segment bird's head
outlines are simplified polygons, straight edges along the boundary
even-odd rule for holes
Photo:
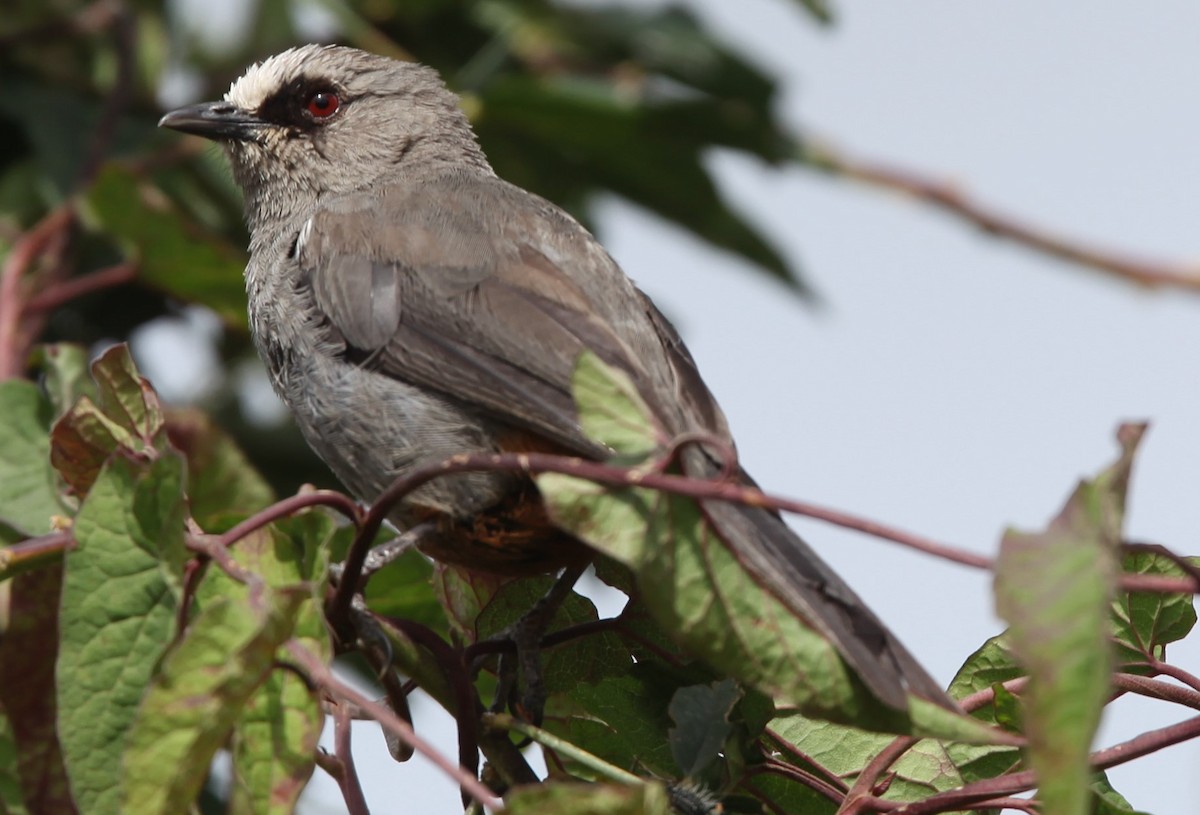
[[[203,103],[173,111],[162,118],[158,125],[218,141],[227,149],[236,180],[246,194],[250,223],[287,216],[321,197],[368,190],[381,181],[418,167],[441,163],[488,167],[457,99],[433,69],[345,47],[308,45],[286,51],[251,66],[220,101]]]

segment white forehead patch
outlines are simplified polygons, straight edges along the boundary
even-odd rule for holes
[[[234,81],[224,98],[246,112],[257,110],[266,99],[281,88],[288,82],[302,75],[305,64],[327,47],[318,45],[305,45],[282,52],[250,67],[243,76]]]

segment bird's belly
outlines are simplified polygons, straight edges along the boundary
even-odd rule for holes
[[[316,352],[292,361],[291,370],[281,370],[276,383],[308,443],[355,496],[366,502],[374,501],[394,481],[421,464],[441,461],[455,454],[494,451],[497,446],[481,422],[446,400],[391,378]],[[464,519],[499,502],[516,485],[514,476],[497,473],[478,473],[442,477],[424,486],[406,498],[394,519],[403,522],[414,512],[436,512]]]

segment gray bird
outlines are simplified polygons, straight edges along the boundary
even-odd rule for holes
[[[724,418],[676,331],[581,225],[554,205],[495,176],[456,98],[433,69],[341,47],[307,45],[268,58],[234,82],[224,99],[167,113],[160,125],[222,142],[244,195],[251,240],[246,276],[251,331],[278,394],[290,408],[309,444],[353,492],[368,502],[416,465],[466,452],[549,451],[603,460],[609,454],[582,433],[570,390],[573,368],[584,349],[627,373],[667,435],[708,434],[733,444]],[[906,691],[949,706],[941,688],[843,581],[771,511],[726,503],[705,502],[708,521],[756,579],[831,643],[879,700],[899,710],[907,709]],[[437,559],[500,575],[546,572],[587,562],[587,549],[552,526],[531,480],[510,474],[484,473],[442,478],[411,494],[392,518],[402,529],[425,525],[420,548]],[[721,466],[695,444],[682,456],[685,473],[714,478]]]

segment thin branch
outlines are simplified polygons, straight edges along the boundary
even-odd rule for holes
[[[254,608],[260,608],[266,587],[261,576],[240,566],[233,557],[229,548],[216,536],[189,534],[185,534],[185,547],[190,550],[212,561],[230,578],[247,586],[247,602]]]
[[[25,304],[25,313],[39,313],[51,311],[70,301],[92,292],[114,287],[133,281],[137,275],[138,267],[135,262],[125,261],[79,277],[72,278],[52,286],[31,297]]]
[[[346,494],[330,490],[317,490],[303,492],[275,503],[245,520],[218,537],[223,546],[231,546],[239,540],[276,521],[290,516],[303,509],[314,506],[326,506],[340,513],[357,525],[362,514],[359,505]]]
[[[1039,805],[1037,799],[1030,799],[1011,797],[999,797],[961,806],[960,810],[967,811],[998,810],[1018,810],[1028,813],[1037,813]],[[862,799],[867,810],[883,813],[909,812],[904,802],[886,799],[876,796],[867,796]]]
[[[341,766],[336,779],[343,795],[349,815],[370,815],[369,811],[355,767],[351,746],[352,720],[348,706],[344,704],[336,705],[333,716],[334,722],[334,750]]]
[[[1105,770],[1133,760],[1173,745],[1200,737],[1200,716],[1165,727],[1144,733],[1127,741],[1091,754],[1091,762],[1096,769]]]
[[[566,474],[609,486],[645,488],[702,500],[719,500],[785,511],[824,521],[898,543],[923,552],[978,569],[990,569],[993,563],[990,558],[946,545],[882,524],[849,514],[800,501],[767,494],[758,489],[734,482],[705,480],[659,472],[654,469],[621,467],[585,459],[541,453],[511,453],[489,454],[458,454],[445,460],[419,466],[394,481],[370,507],[347,554],[343,575],[329,608],[328,617],[336,625],[346,616],[373,539],[389,513],[403,498],[426,483],[445,476],[473,472],[513,472],[531,476],[548,473]]]
[[[969,695],[958,701],[963,710],[969,713],[995,701],[995,687],[988,687]],[[1021,676],[1002,683],[1002,687],[1010,692],[1018,695],[1022,692],[1029,681],[1029,676]]]
[[[76,545],[71,530],[62,530],[31,538],[0,548],[0,575],[18,567],[28,566],[53,557],[59,557]]]
[[[509,714],[500,712],[488,712],[483,714],[482,721],[485,726],[516,733],[526,737],[548,749],[566,756],[579,764],[592,770],[601,776],[616,782],[631,785],[644,785],[646,780],[611,764],[548,731],[518,719]]]
[[[1193,689],[1154,679],[1147,677],[1124,673],[1115,673],[1112,680],[1115,688],[1139,695],[1171,702],[1186,706],[1200,711],[1200,693]]]
[[[757,775],[776,775],[799,783],[826,797],[835,804],[842,804],[846,793],[845,784],[838,779],[834,782],[829,780],[829,777],[769,756],[764,763],[747,767],[745,774],[747,778]],[[822,767],[821,771],[829,772]]]
[[[820,774],[819,780],[837,792],[836,802],[840,803],[848,790],[848,786],[842,778],[799,749],[787,739],[778,734],[768,726],[764,731],[765,735],[769,738],[773,747],[780,752],[791,756],[794,761],[801,762],[812,767],[812,774]],[[776,759],[768,758],[768,762],[775,762],[799,769],[796,765]],[[808,783],[806,779],[797,779],[804,783]]]
[[[999,797],[1013,795],[1031,790],[1037,785],[1033,771],[1027,770],[967,784],[959,789],[946,791],[891,811],[897,815],[928,815],[968,808]],[[1142,734],[1130,740],[1094,753],[1089,758],[1094,769],[1105,770],[1184,741],[1200,737],[1200,716],[1172,725]]]
[[[845,800],[839,811],[839,815],[851,815],[867,810],[870,800],[874,797],[880,776],[919,740],[915,737],[901,736],[891,742],[872,759],[855,780],[854,783],[846,794]]]
[[[175,635],[178,640],[183,636],[191,616],[191,611],[201,579],[205,572],[206,556],[199,555],[189,559],[184,568],[180,600],[176,612],[176,630]]]
[[[0,269],[0,381],[20,376],[24,372],[25,350],[21,341],[21,327],[24,305],[21,281],[33,263],[49,244],[66,231],[74,221],[75,213],[72,205],[64,204],[50,212],[16,241]]]
[[[295,659],[308,672],[314,683],[331,696],[349,701],[368,713],[385,729],[423,755],[466,790],[485,808],[494,812],[501,809],[503,803],[476,778],[442,755],[431,745],[413,731],[411,727],[385,706],[374,702],[336,678],[325,663],[293,639],[286,646]]]
[[[1200,582],[1191,577],[1174,577],[1166,575],[1138,574],[1121,574],[1118,580],[1118,585],[1121,590],[1132,592],[1141,591],[1168,594],[1193,594],[1200,593]]]
[[[1165,558],[1173,563],[1188,576],[1195,580],[1200,586],[1200,568],[1193,564],[1188,558],[1181,555],[1160,544],[1140,542],[1124,542],[1123,549],[1130,552],[1137,552],[1153,554]]]
[[[1200,692],[1200,678],[1184,669],[1173,664],[1161,661],[1151,655],[1146,663],[1151,669],[1160,674],[1169,676],[1199,692]]]
[[[1083,242],[1054,234],[1001,212],[975,200],[954,184],[881,163],[852,158],[826,143],[811,138],[804,140],[798,158],[805,165],[822,172],[902,193],[933,206],[994,236],[1010,240],[1054,257],[1089,267],[1143,288],[1174,288],[1200,294],[1200,267],[1195,264],[1173,264],[1131,257],[1115,251],[1089,246]]]

